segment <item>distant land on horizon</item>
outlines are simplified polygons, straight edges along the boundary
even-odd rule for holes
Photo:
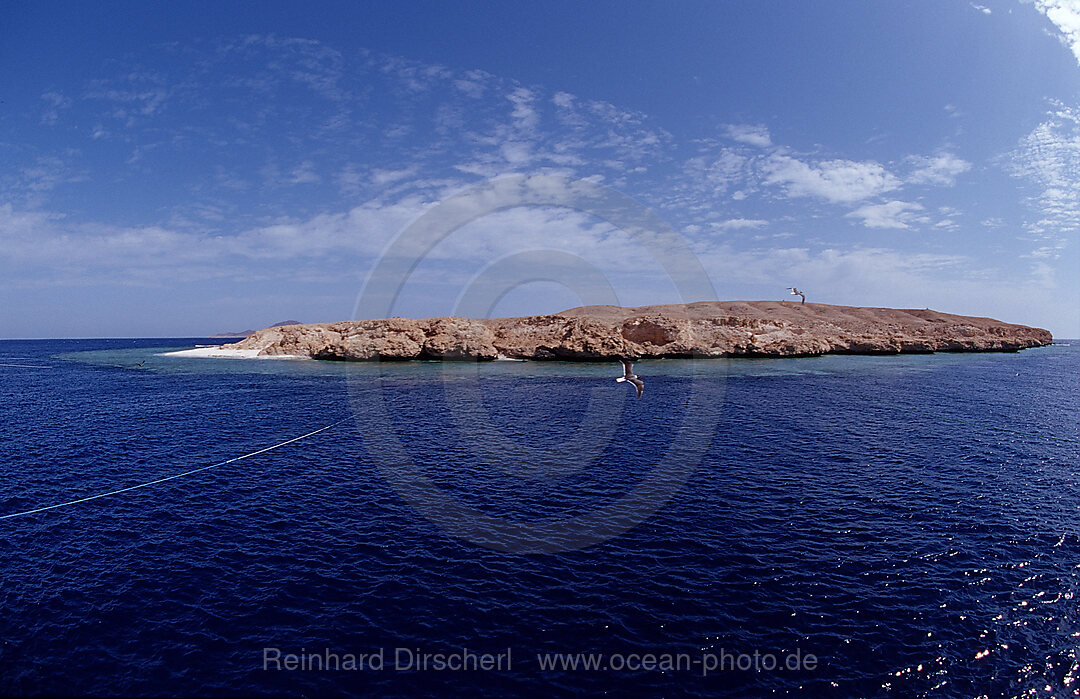
[[[249,329],[249,330],[234,332],[224,332],[207,336],[212,339],[246,338],[253,335],[258,331]],[[291,320],[286,320],[267,327],[273,328],[295,325],[302,325],[301,321]]]

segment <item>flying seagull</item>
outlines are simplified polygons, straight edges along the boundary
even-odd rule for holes
[[[801,303],[805,303],[805,294],[801,292],[795,287],[788,287],[788,288],[792,295],[797,295],[801,297]]]
[[[624,376],[616,378],[616,382],[628,382],[635,386],[637,393],[637,398],[641,398],[645,384],[633,372],[633,366],[630,360],[624,358],[620,360],[624,369]]]

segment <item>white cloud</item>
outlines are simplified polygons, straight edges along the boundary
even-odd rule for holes
[[[907,182],[913,184],[931,184],[948,186],[955,184],[956,178],[971,169],[971,163],[960,158],[950,153],[944,152],[933,156],[910,156],[907,160],[914,168],[907,178]]]
[[[522,165],[532,160],[531,146],[525,142],[508,141],[500,145],[500,152],[508,164],[512,167]]]
[[[1080,3],[1076,0],[1035,0],[1035,6],[1041,12],[1057,27],[1061,34],[1060,39],[1064,45],[1071,49],[1080,64]]]
[[[552,104],[556,107],[556,118],[560,124],[576,131],[580,131],[588,126],[588,120],[584,115],[579,108],[578,100],[570,93],[559,91],[554,94],[551,99]]]
[[[928,222],[926,218],[917,214],[925,208],[918,203],[906,202],[894,200],[881,204],[865,205],[845,215],[846,218],[861,219],[864,225],[870,228],[893,229],[909,229],[912,223],[923,223]]]
[[[726,126],[726,132],[729,138],[739,142],[763,148],[772,147],[772,142],[768,129],[762,125],[743,125],[732,124]]]
[[[292,184],[309,184],[321,182],[320,176],[316,173],[313,161],[304,161],[291,172],[288,182]]]
[[[992,14],[992,10],[985,6],[977,4],[973,2],[969,3],[972,8],[983,13],[984,14],[988,15]]]
[[[9,279],[18,279],[21,268],[35,269],[34,280],[41,284],[47,280],[77,277],[81,280],[96,278],[100,281],[118,281],[135,278],[148,282],[157,282],[163,269],[184,267],[190,270],[192,266],[210,262],[220,254],[208,236],[191,236],[158,226],[128,227],[68,223],[63,215],[33,211],[29,212],[18,211],[5,204],[0,209],[0,260],[9,259],[13,264]],[[52,274],[41,275],[42,267],[50,269]]]
[[[364,266],[383,252],[388,241],[431,206],[430,200],[407,194],[391,202],[378,198],[345,211],[251,227],[232,235],[218,235],[203,227],[184,230],[155,226],[116,226],[70,222],[61,214],[15,210],[10,204],[0,205],[0,271],[7,262],[16,278],[20,269],[32,269],[36,284],[79,282],[157,284],[170,280],[221,278],[236,275],[238,269],[290,280],[313,269],[305,264]],[[550,249],[586,257],[611,274],[633,267],[640,252],[625,233],[582,212],[555,207],[525,206],[500,210],[465,225],[431,251],[413,250],[412,254],[445,266],[431,274],[446,274],[445,263],[467,266],[485,263],[500,256],[527,250]],[[540,193],[551,192],[548,178],[531,178],[528,185]],[[492,196],[515,195],[519,192],[495,190]],[[488,198],[471,202],[483,208]]]
[[[0,260],[13,262],[11,278],[22,268],[34,269],[33,276],[40,285],[51,279],[108,282],[160,283],[166,280],[224,277],[236,274],[238,258],[260,262],[259,271],[289,277],[297,271],[296,263],[307,260],[330,262],[365,260],[379,253],[390,237],[425,209],[425,202],[408,196],[390,205],[372,201],[343,213],[320,214],[307,219],[249,228],[235,235],[216,235],[204,229],[187,232],[159,226],[117,226],[68,222],[63,215],[33,211],[16,211],[10,204],[0,205]],[[287,263],[280,271],[260,267],[266,260]]]
[[[767,174],[765,180],[766,184],[785,185],[789,197],[815,196],[833,203],[851,203],[863,200],[900,187],[901,181],[878,163],[872,161],[828,160],[813,165],[785,155],[773,155],[766,165]]]
[[[726,230],[734,230],[759,228],[768,225],[769,221],[760,219],[755,219],[735,218],[714,224],[715,227]]]

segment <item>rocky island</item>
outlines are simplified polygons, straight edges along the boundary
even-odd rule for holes
[[[487,319],[444,317],[421,319],[395,318],[284,326],[262,329],[241,342],[222,346],[216,356],[232,350],[250,357],[288,356],[351,361],[406,360],[484,360],[511,359],[597,361],[619,358],[760,357],[805,357],[831,353],[858,354],[1013,351],[1052,344],[1053,337],[1046,330],[984,318],[954,315],[926,309],[891,309],[773,301],[729,301],[636,307],[586,306],[550,315]]]

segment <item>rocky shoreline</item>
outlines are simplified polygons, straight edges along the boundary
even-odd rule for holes
[[[500,359],[603,361],[619,358],[756,357],[798,357],[828,354],[883,354],[949,352],[1009,352],[1052,344],[1052,334],[1046,330],[984,318],[954,315],[926,309],[889,309],[771,301],[729,301],[635,307],[587,306],[551,315],[488,319],[445,317],[422,319],[395,318],[275,327],[260,330],[241,342],[221,346],[221,350],[240,350],[263,357],[282,355],[346,361],[433,360],[481,361]]]

